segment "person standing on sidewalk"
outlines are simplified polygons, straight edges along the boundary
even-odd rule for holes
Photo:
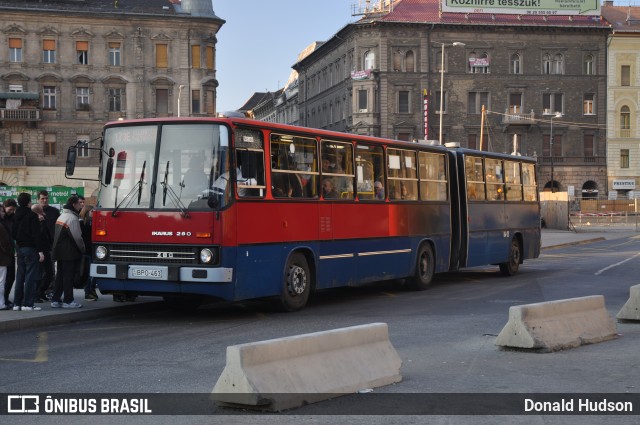
[[[4,310],[7,309],[7,301],[4,296],[4,290],[7,273],[7,267],[10,263],[14,263],[15,261],[13,241],[7,228],[0,222],[0,310]],[[4,221],[5,213],[4,206],[0,204],[0,221]]]
[[[91,253],[92,225],[93,206],[85,205],[80,212],[80,220],[82,231],[82,235],[86,250],[80,269],[79,277],[85,284],[84,288],[85,294],[85,300],[90,301],[96,301],[100,298],[97,296],[95,279],[89,275],[92,251]]]
[[[81,203],[79,197],[74,195],[69,198],[63,207],[63,211],[56,223],[55,228],[55,233],[52,250],[53,257],[57,262],[57,271],[51,305],[52,308],[79,308],[83,305],[74,301],[73,288],[74,280],[80,264],[80,261],[85,252],[85,246],[82,237],[82,232],[79,219],[79,212],[81,208]],[[61,298],[64,292],[64,299]]]
[[[42,309],[34,306],[35,287],[38,272],[40,268],[38,263],[44,262],[44,253],[46,246],[41,233],[38,215],[31,210],[31,194],[25,192],[18,194],[18,207],[16,211],[16,222],[13,230],[18,254],[18,264],[16,276],[13,311],[35,311]]]
[[[36,293],[34,303],[42,303],[46,301],[46,297],[45,293],[48,289],[50,285],[50,281],[45,279],[44,267],[47,261],[47,256],[50,260],[50,252],[52,243],[45,221],[45,215],[41,203],[36,203],[31,206],[32,211],[38,215],[41,234],[46,246],[46,250],[44,253],[45,258],[44,262],[38,264],[38,271],[36,281]]]
[[[4,291],[5,302],[7,307],[9,308],[13,307],[13,303],[8,300],[15,281],[16,268],[15,253],[15,244],[13,240],[13,230],[15,223],[15,212],[17,208],[17,203],[15,199],[6,199],[3,203],[5,211],[5,216],[2,222],[10,236],[14,247],[13,254],[13,259],[7,267],[7,274]]]
[[[42,207],[45,217],[45,226],[49,234],[49,243],[53,241],[55,234],[55,225],[60,213],[59,209],[50,205],[49,204],[49,194],[47,190],[42,190],[38,192],[38,202]],[[51,243],[48,248],[50,249],[45,252],[45,260],[42,267],[43,275],[42,277],[43,281],[42,285],[45,286],[45,295],[48,294],[50,298],[54,283],[55,275],[55,269],[54,262],[51,255]]]

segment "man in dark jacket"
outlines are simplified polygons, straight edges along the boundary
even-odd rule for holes
[[[49,288],[53,288],[54,282],[54,263],[51,254],[51,242],[53,241],[55,234],[55,224],[60,214],[59,209],[49,205],[49,195],[48,191],[44,189],[38,192],[38,203],[42,206],[45,217],[45,226],[49,233],[49,244],[48,248],[45,252],[45,258],[42,269],[43,273],[42,278],[42,284],[45,293],[48,293]]]
[[[15,199],[6,199],[3,203],[5,210],[5,216],[2,223],[8,231],[13,243],[13,229],[15,225],[15,212],[17,208],[17,203]],[[8,300],[15,281],[16,266],[15,261],[15,247],[14,252],[13,259],[7,267],[7,273],[4,291],[4,295],[7,307],[13,307],[13,303]]]
[[[4,290],[7,273],[7,266],[15,261],[13,242],[11,235],[3,223],[2,223],[5,217],[5,210],[3,205],[0,205],[0,310],[6,310],[8,305],[4,296]]]
[[[52,251],[53,257],[57,262],[57,271],[51,305],[52,308],[79,308],[83,305],[74,301],[73,288],[74,279],[79,267],[81,259],[85,252],[85,246],[82,237],[82,232],[79,219],[79,212],[82,205],[78,196],[73,195],[69,198],[67,202],[63,207],[63,211],[56,223],[55,228],[55,233]],[[64,299],[61,298],[64,292]]]
[[[37,277],[36,275],[39,270],[38,262],[44,262],[44,252],[46,249],[46,244],[41,234],[38,215],[31,210],[31,194],[24,192],[19,194],[18,199],[18,207],[16,211],[16,221],[13,231],[13,235],[16,243],[18,256],[18,264],[16,276],[14,300],[14,305],[13,310],[21,311],[35,311],[42,309],[34,306],[35,287]]]

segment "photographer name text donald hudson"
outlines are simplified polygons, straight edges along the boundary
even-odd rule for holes
[[[610,401],[606,399],[594,400],[586,398],[570,399],[562,399],[559,401],[535,401],[529,398],[525,398],[524,405],[525,412],[587,412],[596,413],[619,412],[633,412],[633,402],[629,401]]]

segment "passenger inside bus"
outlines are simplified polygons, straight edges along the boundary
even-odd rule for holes
[[[335,188],[334,181],[330,178],[325,178],[324,180],[323,178],[322,189],[322,193],[324,198],[327,199],[337,198],[340,196],[338,192]]]
[[[383,200],[385,199],[385,195],[383,186],[382,182],[378,181],[375,181],[374,186],[374,198],[377,200]]]

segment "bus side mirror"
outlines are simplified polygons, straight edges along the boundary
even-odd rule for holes
[[[68,148],[67,157],[65,167],[65,177],[73,176],[75,168],[77,155],[77,148],[75,145]]]
[[[112,157],[109,157],[107,161],[105,172],[104,184],[108,186],[111,182],[113,173],[114,161]]]
[[[240,154],[240,165],[242,177],[245,179],[257,179],[257,161],[255,152],[247,151],[241,151]]]

